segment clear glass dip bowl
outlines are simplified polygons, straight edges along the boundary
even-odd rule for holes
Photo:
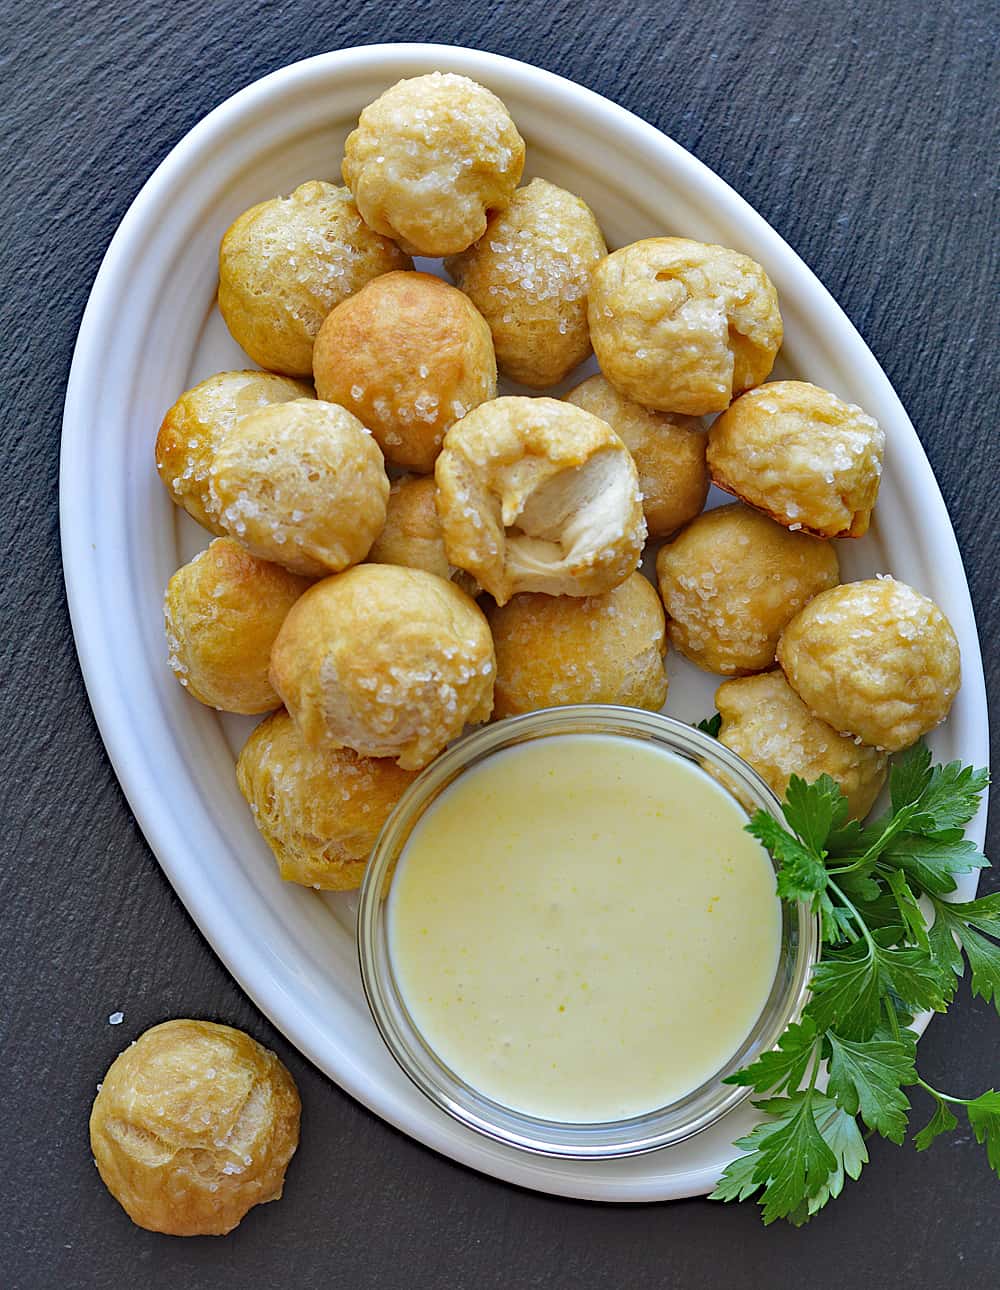
[[[432,762],[407,789],[382,831],[367,868],[358,908],[358,946],[362,979],[371,1012],[389,1050],[403,1071],[430,1101],[463,1124],[495,1140],[535,1153],[568,1158],[611,1158],[641,1153],[674,1144],[703,1131],[748,1097],[749,1089],[722,1083],[723,1078],[775,1046],[786,1026],[797,1019],[807,998],[809,975],[818,953],[818,928],[807,907],[782,905],[782,928],[778,967],[769,997],[752,1031],[727,1063],[703,1084],[676,1101],[633,1118],[598,1123],[573,1123],[532,1117],[486,1097],[447,1066],[424,1039],[410,1015],[395,977],[389,943],[386,905],[396,865],[414,827],[439,794],[467,770],[503,750],[528,741],[572,734],[602,734],[647,741],[717,773],[744,811],[759,808],[781,819],[780,803],[764,782],[743,760],[710,736],[662,714],[608,705],[579,705],[543,710],[498,722],[464,737]]]

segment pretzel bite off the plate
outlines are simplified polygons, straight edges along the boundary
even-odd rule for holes
[[[436,72],[399,81],[363,110],[356,127],[346,140],[342,174],[368,227],[397,241],[412,254],[434,257],[455,254],[466,249],[484,233],[489,211],[505,209],[522,174],[525,146],[503,102],[488,89],[458,74]]]
[[[768,669],[773,665],[779,635],[787,623],[814,595],[839,583],[839,564],[833,545],[802,533],[793,533],[748,507],[736,504],[704,512],[659,551],[656,568],[660,592],[668,618],[668,636],[673,646],[702,669],[725,675],[740,675]]]
[[[217,539],[169,579],[164,602],[165,629],[169,651],[168,662],[180,684],[199,702],[223,711],[252,714],[270,711],[281,704],[268,678],[270,652],[288,610],[312,583],[275,564],[258,558],[227,537]]]
[[[658,711],[666,700],[668,685],[664,664],[666,649],[664,613],[654,587],[637,571],[617,587],[601,595],[581,597],[552,596],[536,593],[521,593],[487,613],[495,644],[497,664],[494,716],[500,719],[546,707],[580,703],[616,704]]]
[[[591,271],[608,252],[594,214],[583,200],[543,179],[535,179],[515,192],[507,210],[490,215],[485,234],[469,249],[445,263],[457,286],[470,297],[490,326],[500,371],[514,381],[541,390],[559,382],[591,353],[586,306]]]
[[[406,771],[424,766],[467,725],[487,721],[492,710],[495,663],[493,644],[486,619],[474,601],[452,583],[422,570],[389,565],[365,564],[317,583],[301,598],[285,620],[272,651],[270,677],[309,747],[319,750],[350,748],[366,757],[393,757]]]
[[[905,749],[940,723],[948,713],[961,682],[960,647],[948,619],[933,601],[906,584],[887,576],[841,585],[818,596],[787,623],[781,636],[776,655],[789,683],[811,712],[841,732],[856,737],[866,744],[892,752]]]
[[[361,884],[367,861],[383,824],[416,773],[400,769],[392,759],[363,757],[349,749],[316,750],[308,746],[289,714],[283,709],[266,718],[252,731],[237,761],[237,782],[251,809],[256,826],[274,854],[282,879],[320,890],[354,890]]]
[[[314,372],[318,396],[347,408],[370,429],[389,463],[420,473],[432,472],[446,430],[471,408],[496,394],[497,369],[489,327],[465,294],[434,276],[413,272],[385,274],[333,310],[321,328],[314,353]]]
[[[667,537],[701,512],[707,498],[709,479],[706,461],[706,435],[697,419],[682,414],[657,412],[643,407],[619,393],[603,375],[594,375],[578,385],[565,396],[566,400],[605,420],[622,439],[635,461],[649,537]]]
[[[341,570],[364,559],[383,526],[390,487],[381,452],[368,430],[346,409],[314,398],[268,407],[247,416],[230,428],[215,451],[209,474],[209,487],[214,509],[227,533],[260,558],[276,562],[293,572],[313,578]]]
[[[215,449],[230,427],[243,416],[267,405],[313,397],[312,388],[305,383],[268,372],[248,370],[217,373],[181,395],[165,415],[156,439],[155,456],[157,471],[172,500],[210,532],[222,537],[225,531],[213,511],[208,485],[208,474]]]
[[[763,382],[770,372],[784,333],[775,288],[760,264],[736,251],[683,238],[667,237],[641,240],[612,253],[593,272],[588,300],[590,336],[602,373],[622,394],[646,407],[698,416],[725,409],[736,395]]]
[[[713,424],[708,435],[708,462],[714,483],[767,514],[787,528],[807,531],[821,537],[860,537],[868,530],[871,514],[878,494],[886,439],[879,425],[856,405],[845,403],[832,393],[803,381],[772,382],[741,396]]]
[[[90,1119],[90,1144],[101,1179],[135,1224],[148,1230],[177,1236],[224,1235],[236,1227],[253,1206],[281,1198],[286,1169],[299,1141],[300,1099],[292,1076],[275,1055],[240,1030],[206,1021],[177,1019],[152,1027],[116,1058],[99,1086]]]
[[[299,186],[287,197],[276,197],[260,203],[238,217],[224,235],[219,252],[219,310],[233,338],[261,367],[293,377],[311,377],[313,344],[322,322],[333,307],[379,274],[410,267],[411,261],[392,241],[365,225],[347,188],[312,180]]]
[[[635,466],[625,445],[607,423],[580,408],[555,399],[508,396],[480,405],[449,431],[436,465],[437,501],[449,562],[467,571],[501,606],[520,590],[572,596],[598,595],[620,584],[637,568],[647,531]]]
[[[852,737],[842,735],[812,713],[790,687],[780,670],[727,681],[716,691],[715,702],[722,719],[719,740],[749,763],[782,801],[793,773],[809,783],[829,774],[847,798],[850,817],[862,819],[869,813],[885,781],[888,762],[885,752],[857,743]]]

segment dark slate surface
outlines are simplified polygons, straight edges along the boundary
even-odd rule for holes
[[[752,1287],[789,1281],[820,1286],[994,1287],[1000,1189],[967,1132],[921,1156],[876,1142],[864,1179],[807,1230],[762,1229],[753,1206],[724,1208],[702,1201],[628,1209],[543,1198],[470,1173],[410,1142],[359,1107],[299,1057],[242,996],[183,911],[142,840],[109,767],[81,684],[63,597],[57,534],[57,462],[62,396],[78,322],[103,251],[124,211],[156,163],[205,112],[254,77],[324,49],[395,39],[473,44],[547,66],[621,102],[678,139],[740,190],[799,251],[849,312],[893,380],[925,443],[955,521],[978,612],[995,703],[1000,681],[995,650],[997,428],[995,254],[989,235],[998,213],[990,159],[997,126],[991,5],[970,0],[894,0],[833,6],[794,0],[629,0],[383,0],[379,4],[310,0],[178,0],[170,6],[127,0],[16,0],[5,7],[2,67],[5,160],[0,209],[5,273],[0,305],[3,369],[2,631],[4,715],[0,788],[6,852],[0,880],[5,970],[0,986],[4,1123],[0,1220],[0,1283],[13,1288],[282,1286],[399,1287]],[[183,1014],[218,1018],[249,1029],[287,1060],[304,1095],[304,1137],[282,1203],[258,1210],[227,1240],[174,1240],[135,1230],[98,1182],[87,1150],[86,1119],[95,1084],[122,1043],[161,1018]],[[935,1023],[920,1050],[927,1078],[961,1092],[997,1082],[998,1022],[964,993],[947,1021]],[[125,1025],[112,1030],[105,1019],[121,1006]]]

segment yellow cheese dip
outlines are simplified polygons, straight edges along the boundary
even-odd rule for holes
[[[635,1116],[669,1104],[704,1083],[725,1064],[753,1028],[771,991],[778,963],[782,922],[773,869],[766,851],[744,831],[747,816],[728,793],[694,764],[650,743],[610,735],[570,734],[531,741],[494,754],[462,774],[424,813],[401,854],[388,903],[388,948],[398,988],[416,1027],[447,1067],[487,1097],[529,1115],[562,1122],[591,1123]]]

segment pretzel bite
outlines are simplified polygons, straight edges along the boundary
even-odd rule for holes
[[[535,179],[515,192],[507,210],[490,215],[485,235],[469,249],[445,263],[460,290],[468,294],[489,325],[500,371],[513,380],[540,390],[559,382],[591,352],[585,305],[591,271],[608,252],[594,214],[582,199],[542,179]]]
[[[347,748],[318,751],[307,746],[290,715],[283,709],[264,719],[250,735],[239,756],[236,773],[239,787],[250,806],[257,827],[274,854],[282,879],[323,890],[351,890],[360,886],[370,852],[387,817],[416,773],[400,769],[391,759],[362,757]]]
[[[257,558],[229,538],[219,538],[169,579],[164,604],[165,630],[169,649],[168,662],[180,684],[199,702],[225,711],[250,714],[273,710],[280,702],[268,678],[270,652],[286,614],[311,582],[277,565]]]
[[[752,509],[736,504],[704,512],[658,552],[657,571],[660,591],[667,614],[669,641],[696,665],[712,672],[733,676],[765,670],[773,665],[778,638],[785,625],[813,596],[839,582],[839,563],[832,545],[802,533],[792,533]]]
[[[436,487],[433,477],[405,476],[392,483],[388,499],[386,522],[381,534],[376,540],[369,554],[370,563],[390,564],[423,569],[448,581],[456,570],[448,563],[435,502]]]
[[[475,602],[451,583],[422,570],[367,563],[316,584],[297,603],[285,621],[272,651],[271,678],[310,748],[324,751],[347,747],[367,757],[392,757],[406,770],[423,767],[468,724],[485,722],[492,712],[495,659],[488,623]]]
[[[570,597],[528,593],[517,594],[505,605],[488,612],[497,658],[494,716],[499,719],[547,707],[579,703],[610,703],[659,711],[666,699],[668,684],[664,668],[666,648],[664,614],[654,588],[638,571],[613,590],[596,596]]]
[[[641,240],[611,254],[593,272],[588,301],[590,336],[602,372],[621,393],[646,407],[698,416],[725,409],[736,395],[765,381],[784,336],[776,292],[764,269],[749,257],[728,249],[683,238],[666,237]]]
[[[892,752],[908,747],[945,719],[961,683],[960,654],[957,638],[947,618],[932,600],[905,584],[887,576],[841,585],[818,596],[786,624],[776,655],[787,679],[809,710],[839,731],[856,737],[866,744]]]
[[[381,273],[410,267],[410,259],[392,242],[365,225],[347,189],[317,180],[298,186],[289,197],[277,197],[258,204],[238,217],[223,236],[219,257],[218,307],[235,341],[262,367],[294,377],[311,377],[313,343],[323,320],[335,305]]]
[[[832,393],[805,382],[783,381],[767,384],[742,396],[711,425],[708,441],[708,461],[714,483],[792,529],[802,529],[822,537],[859,537],[866,533],[879,488],[886,437],[875,421],[855,405],[844,403]]]
[[[708,492],[709,480],[706,462],[706,436],[698,420],[681,414],[656,412],[643,407],[620,394],[602,375],[596,375],[579,384],[565,396],[566,400],[605,420],[621,438],[635,460],[649,537],[667,537],[702,511]]]
[[[716,691],[715,702],[722,719],[719,740],[749,763],[782,800],[793,773],[811,783],[826,774],[833,778],[847,798],[850,815],[861,820],[868,814],[886,778],[887,758],[885,752],[858,744],[853,738],[839,734],[825,722],[812,715],[785,680],[779,669],[763,674],[727,681]]]
[[[101,1179],[135,1224],[145,1229],[177,1236],[223,1235],[235,1228],[253,1206],[281,1198],[286,1168],[299,1143],[300,1101],[293,1078],[277,1057],[243,1032],[224,1025],[181,1018],[152,1027],[115,1059],[99,1087],[90,1118],[90,1145]]]
[[[390,489],[385,526],[369,552],[368,562],[423,569],[447,580],[453,580],[471,596],[479,592],[473,578],[449,563],[445,549],[440,521],[436,505],[436,486],[433,477],[405,476],[393,482]]]
[[[208,378],[184,393],[167,412],[160,427],[155,446],[156,468],[173,501],[184,508],[198,523],[217,536],[225,532],[212,512],[208,486],[208,472],[215,449],[228,430],[242,416],[265,406],[314,396],[308,384],[266,372],[249,370],[220,373]]]
[[[342,172],[366,223],[377,232],[396,239],[411,253],[434,257],[461,252],[483,235],[489,211],[505,209],[522,174],[525,146],[503,102],[488,90],[462,75],[436,72],[398,82],[362,111],[357,126],[346,141]]]
[[[471,408],[496,395],[496,364],[489,327],[466,295],[436,277],[416,272],[386,274],[334,309],[321,327],[313,359],[318,396],[348,408],[371,430],[390,463],[422,474],[432,470],[446,430]]]
[[[209,489],[213,507],[225,531],[253,553],[306,577],[319,577],[363,560],[384,524],[389,487],[381,452],[369,432],[350,412],[334,404],[313,400],[297,400],[251,413],[232,426],[219,443],[209,471]]]
[[[537,591],[552,595],[595,596],[622,583],[638,565],[646,533],[635,466],[624,444],[607,423],[574,405],[548,398],[505,397],[480,405],[449,431],[436,467],[437,500],[449,562],[468,572],[502,605],[519,591]]]

